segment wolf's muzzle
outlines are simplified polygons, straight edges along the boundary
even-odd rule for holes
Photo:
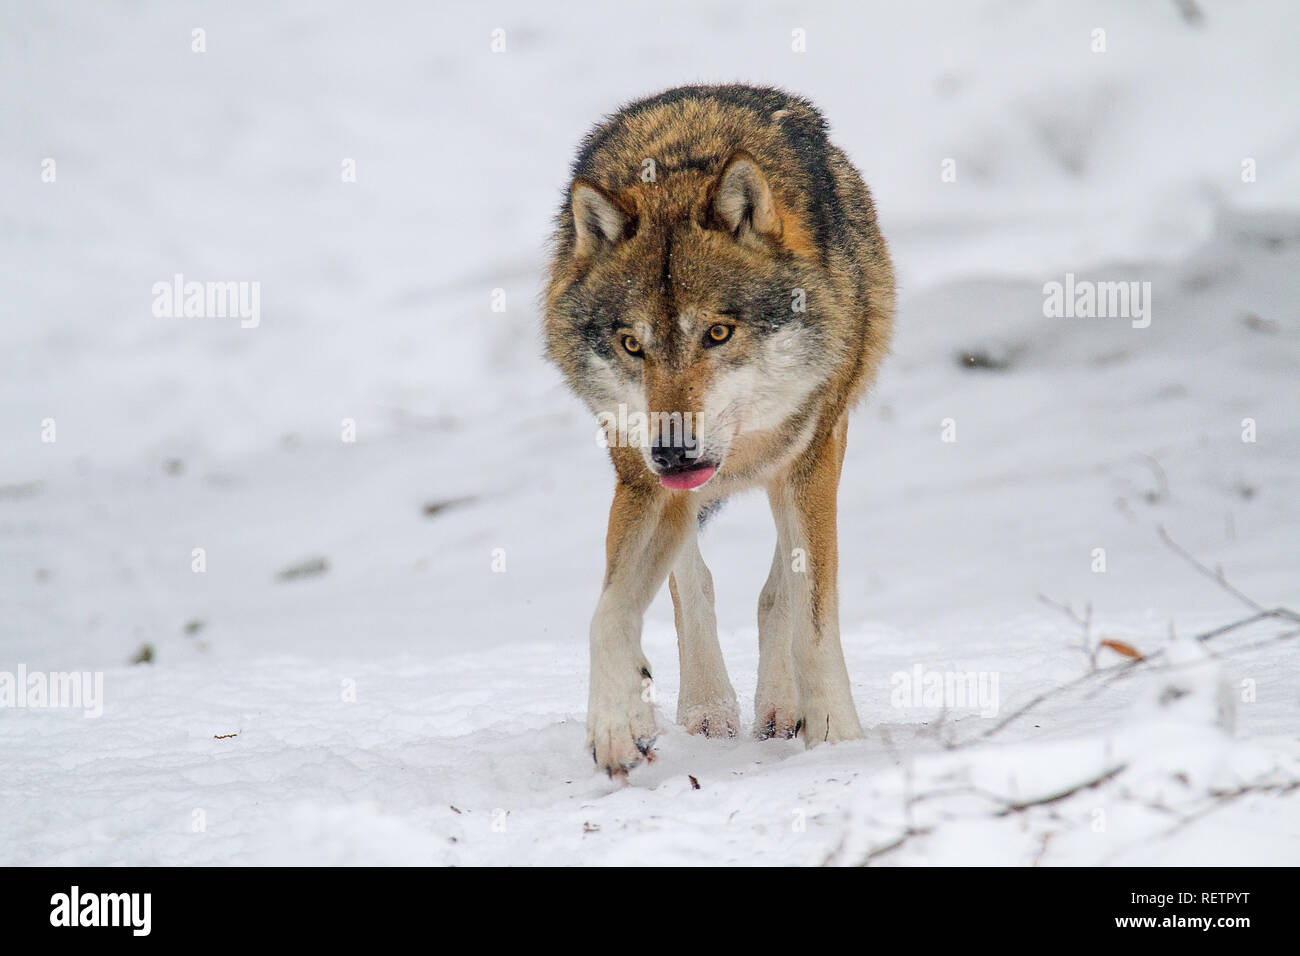
[[[686,447],[683,443],[663,444],[653,443],[650,449],[650,456],[657,472],[664,474],[691,469],[700,465],[698,446]]]

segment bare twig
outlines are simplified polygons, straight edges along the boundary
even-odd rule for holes
[[[1300,636],[1300,629],[1283,632],[1257,642],[1233,648],[1234,653],[1240,654],[1245,653]],[[1187,661],[1178,663],[1158,664],[1152,663],[1150,667],[1143,668],[1143,673],[1155,673],[1178,670],[1195,666],[1201,663],[1200,661]],[[1098,693],[1129,674],[1132,668],[1121,671],[1112,668],[1107,674],[1100,687],[1090,692],[1087,699],[1093,698]],[[1165,656],[1165,652],[1161,650],[1150,655],[1143,661],[1132,661],[1134,665],[1146,662],[1152,662]]]
[[[1210,630],[1194,637],[1199,642],[1205,642],[1236,629],[1252,624],[1265,619],[1283,617],[1282,608],[1262,611],[1248,617]]]
[[[1193,640],[1202,643],[1264,620],[1275,619],[1300,623],[1300,613],[1286,607],[1267,608],[1231,584],[1221,568],[1211,569],[1172,539],[1163,525],[1157,525],[1157,532],[1164,543],[1199,572],[1212,580],[1239,601],[1256,612],[1246,617],[1218,626],[1194,636]],[[968,741],[965,745],[986,739],[1001,731],[1046,701],[1084,685],[1095,679],[1103,679],[1103,686],[1107,686],[1141,668],[1144,672],[1169,669],[1187,665],[1157,665],[1167,654],[1162,648],[1146,655],[1140,660],[1131,660],[1100,670],[1094,669],[1067,683],[1040,693],[992,727]],[[1083,618],[1068,604],[1058,603],[1039,594],[1040,600],[1061,610],[1082,627],[1091,628],[1091,605]],[[1240,653],[1295,637],[1300,632],[1290,631],[1236,650]]]
[[[1156,458],[1151,455],[1143,453],[1137,457],[1148,465],[1152,471],[1157,481],[1157,490],[1145,492],[1144,497],[1149,504],[1156,504],[1168,498],[1169,488],[1167,478],[1163,469]]]
[[[1009,803],[1000,811],[996,815],[1000,817],[1023,811],[1032,807],[1049,805],[1057,803],[1079,793],[1094,789],[1103,785],[1116,777],[1126,769],[1128,765],[1120,764],[1093,778],[1066,789],[1041,798],[1019,802]]]
[[[1068,602],[1057,602],[1040,593],[1038,597],[1039,601],[1061,611],[1081,628],[1082,636],[1082,651],[1088,659],[1091,671],[1097,670],[1097,651],[1092,638],[1092,624],[1093,610],[1091,600],[1086,604],[1084,614],[1080,616]]]
[[[1180,545],[1174,541],[1162,524],[1156,526],[1158,535],[1168,547],[1201,573],[1215,581],[1222,588],[1241,602],[1256,611],[1261,612],[1266,610],[1263,606],[1245,594],[1228,582],[1221,566],[1212,569],[1201,562]]]
[[[909,827],[905,830],[894,840],[873,849],[863,858],[859,865],[864,867],[869,865],[876,860],[899,849],[910,840],[916,837],[927,835],[932,832],[930,828],[923,828],[917,829]]]
[[[915,824],[913,806],[927,800],[966,796],[978,797],[999,805],[994,816],[1006,817],[1037,807],[1054,805],[1078,794],[1104,786],[1124,772],[1127,764],[1118,764],[1089,779],[1037,799],[1014,801],[975,787],[951,787],[913,795],[910,763],[903,758],[904,784],[903,798],[905,827],[896,838],[869,851],[859,865],[866,866],[902,848],[912,839],[930,834],[934,828]],[[1041,692],[987,730],[952,748],[966,747],[993,736],[1049,700],[1094,682],[1100,685],[1092,694],[1140,670],[1144,673],[1168,671],[1193,666],[1201,661],[1170,662],[1167,649],[1160,649],[1135,660],[1128,660],[1098,670],[1092,645],[1092,609],[1090,603],[1082,616],[1070,604],[1056,602],[1040,594],[1039,600],[1062,611],[1081,628],[1092,669],[1059,686]],[[1173,541],[1163,526],[1157,525],[1158,535],[1168,547],[1254,613],[1194,635],[1191,639],[1203,645],[1223,636],[1271,619],[1300,624],[1300,614],[1288,607],[1267,608],[1230,584],[1221,568],[1210,568]],[[1164,836],[1174,834],[1214,811],[1248,795],[1267,793],[1288,794],[1300,789],[1300,779],[1272,784],[1252,784],[1228,791],[1210,791],[1211,802],[1182,817]],[[1231,648],[1236,655],[1300,636],[1300,628],[1294,628],[1261,640]],[[1180,811],[1161,805],[1149,805],[1154,810],[1177,815]],[[898,758],[890,740],[886,739],[886,747]],[[1046,839],[1037,856],[1040,860],[1046,849]]]
[[[1110,768],[1096,776],[1065,789],[1036,799],[1019,801],[1010,801],[999,795],[974,787],[956,788],[939,791],[932,791],[905,799],[909,823],[896,838],[874,848],[863,857],[859,865],[868,866],[873,862],[898,850],[913,838],[930,834],[932,827],[919,827],[911,822],[911,804],[938,797],[971,796],[983,798],[1002,805],[994,816],[1004,817],[1027,810],[1033,807],[1053,805],[1076,795],[1102,786],[1122,773],[1126,768],[1125,763]],[[826,861],[830,863],[837,855],[842,847],[838,847]]]
[[[1283,795],[1300,789],[1300,781],[1293,780],[1285,783],[1264,785],[1250,784],[1228,791],[1210,791],[1212,802],[1192,813],[1185,816],[1176,824],[1161,835],[1164,837],[1169,837],[1212,813],[1217,811],[1248,795],[1268,793]]]

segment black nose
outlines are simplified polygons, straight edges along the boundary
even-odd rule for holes
[[[695,448],[688,449],[684,444],[651,444],[651,458],[656,467],[665,472],[684,470],[696,464]]]

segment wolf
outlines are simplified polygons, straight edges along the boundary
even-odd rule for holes
[[[603,420],[616,479],[608,526],[604,580],[591,624],[588,744],[597,768],[619,778],[652,756],[656,733],[651,668],[640,647],[643,613],[667,577],[674,609],[681,676],[677,720],[691,732],[720,738],[741,732],[738,710],[717,637],[712,578],[698,547],[698,529],[724,498],[749,488],[765,489],[776,525],[776,552],[758,603],[759,659],[753,732],[759,739],[802,736],[807,746],[862,737],[841,645],[838,620],[836,506],[850,411],[874,379],[891,339],[895,293],[892,265],[869,191],[849,159],[828,140],[826,120],[809,101],[774,88],[722,85],[679,87],[629,104],[596,125],[581,143],[555,226],[542,310],[546,350],[574,391]],[[673,423],[630,441],[613,423],[635,418]]]

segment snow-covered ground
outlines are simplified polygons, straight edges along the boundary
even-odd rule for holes
[[[1196,2],[1192,19],[1172,3],[767,4],[545,5],[520,2],[470,5],[326,3],[279,13],[262,4],[6,5],[0,23],[0,674],[102,673],[102,710],[0,706],[0,864],[458,863],[641,864],[1300,863],[1300,623],[1269,617],[1202,642],[1193,637],[1255,613],[1160,538],[1168,536],[1261,606],[1300,608],[1300,84],[1293,64],[1300,6]],[[611,473],[588,417],[540,358],[536,305],[544,241],[576,140],[596,118],[632,96],[684,82],[738,79],[786,86],[817,100],[874,190],[902,281],[898,342],[872,399],[855,418],[841,492],[841,622],[866,741],[804,751],[801,742],[707,741],[675,728],[675,641],[666,593],[649,611],[645,643],[659,682],[659,758],[621,786],[595,774],[584,748],[586,629],[599,584]],[[717,584],[720,637],[746,720],[757,668],[755,605],[774,540],[764,501],[752,496],[727,505],[702,542]],[[154,316],[152,285],[173,277],[260,282],[260,322]],[[1076,279],[1150,282],[1152,321],[1044,317],[1044,284]],[[965,708],[900,694],[914,676],[974,675],[996,699]],[[1136,666],[1102,640],[1155,657]]]

